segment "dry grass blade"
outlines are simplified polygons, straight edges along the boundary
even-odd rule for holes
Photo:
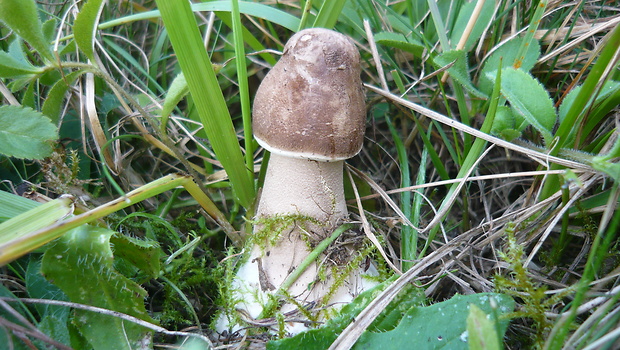
[[[560,220],[568,210],[572,208],[576,201],[577,201],[589,190],[600,182],[599,176],[594,176],[583,183],[561,210],[558,211],[554,218],[550,221],[541,237],[540,238],[525,261],[525,266],[529,265],[540,249],[547,238]],[[569,191],[573,191],[578,185],[573,182],[569,187]]]
[[[208,344],[212,349],[213,345],[209,338],[201,334],[178,331],[170,331],[162,327],[140,319],[130,315],[115,311],[88,305],[70,302],[54,300],[27,298],[15,299],[4,297],[0,297],[0,303],[13,302],[18,302],[38,304],[62,306],[77,309],[93,312],[114,317],[137,324],[151,330],[171,336],[194,337],[201,339]],[[64,347],[67,349],[72,349],[69,347]]]
[[[361,202],[357,188],[354,184],[355,184],[349,168],[347,168],[347,174],[351,182],[355,196],[361,219],[363,226],[364,231],[369,240],[373,243],[382,256],[384,260],[396,273],[401,274],[402,273],[389,258],[386,254],[381,244],[373,233],[368,222],[364,213],[363,207]],[[403,214],[402,216],[404,219],[405,217]]]
[[[484,151],[469,170],[465,177],[460,181],[450,197],[446,201],[439,212],[435,214],[435,216],[431,222],[422,231],[422,233],[427,232],[440,222],[446,214],[451,208],[453,203],[457,198],[461,190],[466,183],[469,176],[476,168],[478,164],[494,146],[492,145]]]
[[[103,154],[103,157],[110,171],[116,175],[118,175],[118,167],[109,148],[102,149],[107,142],[107,138],[99,120],[95,100],[95,87],[94,76],[91,72],[86,74],[85,89],[85,107],[90,127],[98,152]]]
[[[419,185],[416,185],[389,190],[383,192],[388,195],[395,194],[407,191],[414,191],[420,189],[435,187],[466,181],[470,182],[497,179],[504,179],[518,177],[531,177],[545,175],[559,175],[565,173],[565,170],[544,170],[542,171],[530,171],[499,174],[472,176],[465,178],[460,178],[431,182]],[[383,194],[378,193],[376,194],[367,195],[360,198],[362,200],[374,199],[383,196]]]
[[[388,91],[383,90],[368,84],[364,84],[365,87],[378,94],[385,97],[394,102],[439,122],[448,126],[495,144],[501,147],[525,154],[543,164],[554,163],[570,168],[584,171],[595,172],[593,168],[585,164],[552,156],[521,146],[484,133],[474,128],[465,125],[455,120],[429,109],[402,98]]]

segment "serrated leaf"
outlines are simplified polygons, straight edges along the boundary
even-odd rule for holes
[[[556,122],[557,116],[553,102],[545,88],[530,74],[522,70],[509,67],[502,70],[501,92],[507,98],[514,110],[524,117],[526,121],[537,129],[542,135],[547,145],[549,145],[553,137],[551,133]]]
[[[30,44],[37,52],[50,61],[54,60],[51,50],[51,46],[47,41],[44,36],[41,23],[38,15],[37,6],[34,0],[2,0],[0,3],[0,21],[4,22],[9,27],[20,37]]]
[[[159,245],[156,241],[142,240],[117,233],[110,238],[114,248],[114,252],[116,256],[127,261],[153,278],[158,278],[160,271],[160,258],[162,251]]]
[[[110,238],[115,232],[104,228],[87,225],[83,225],[68,232],[53,243],[44,254],[42,261],[42,271],[45,277],[64,292],[72,302],[87,304],[128,314],[147,321],[153,322],[146,311],[143,300],[147,292],[134,282],[117,272],[113,266],[114,260],[110,244]],[[74,310],[73,323],[95,350],[119,349],[119,350],[139,348],[143,341],[151,335],[150,331],[133,323],[112,316],[81,310]]]
[[[100,15],[103,8],[104,2],[103,0],[89,0],[81,9],[75,21],[73,29],[75,40],[79,48],[90,60],[94,60],[94,39]]]
[[[484,312],[481,308],[474,304],[471,304],[468,317],[467,318],[467,339],[470,350],[500,350],[501,348],[500,339],[496,331],[496,325],[486,312]]]
[[[433,60],[439,68],[453,64],[447,71],[449,72],[451,77],[460,84],[468,91],[476,97],[487,97],[486,95],[476,89],[473,84],[470,77],[467,62],[466,52],[461,50],[452,50],[443,53],[435,57]]]
[[[467,326],[466,322],[471,304],[475,305],[488,314],[502,314],[512,311],[514,303],[510,297],[500,294],[486,293],[466,295],[457,295],[449,300],[426,307],[412,308],[406,313],[397,327],[390,331],[378,333],[366,331],[359,339],[352,349],[410,349],[414,343],[416,350],[435,349],[448,349],[453,350],[468,349],[467,338]],[[508,321],[500,321],[497,328],[503,337],[508,325]],[[494,299],[498,309],[493,309],[490,302],[490,298]]]
[[[15,106],[5,105],[0,107],[0,154],[17,158],[32,159],[42,159],[48,156],[52,153],[52,142],[58,140],[58,134],[57,127],[50,120],[41,113],[30,108]]]
[[[378,32],[374,37],[376,43],[384,46],[397,48],[404,51],[412,53],[415,57],[420,57],[425,49],[423,44],[415,39],[411,38],[399,33],[391,32]]]
[[[524,39],[519,37],[511,40],[501,46],[490,55],[479,74],[478,89],[489,96],[492,92],[497,69],[501,69],[512,66],[512,64],[516,58],[520,47]],[[528,72],[532,69],[540,55],[540,46],[537,40],[533,40],[525,56],[520,69],[524,71]]]

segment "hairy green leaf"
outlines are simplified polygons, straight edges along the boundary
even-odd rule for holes
[[[30,108],[15,106],[5,105],[0,107],[0,154],[19,158],[30,159],[42,159],[48,156],[52,153],[52,142],[58,139],[58,132],[56,126],[51,123],[50,119],[45,116],[41,113]]]
[[[170,85],[164,101],[161,113],[162,121],[163,126],[168,119],[173,110],[182,99],[189,93],[189,89],[187,85],[187,82],[183,74],[184,73],[179,73],[174,79]]]
[[[495,72],[498,68],[502,69],[511,66],[519,53],[519,49],[523,40],[522,38],[514,38],[501,46],[490,55],[479,74],[478,88],[485,94],[490,95],[493,89],[494,79],[490,78],[496,76]],[[521,70],[528,72],[532,69],[540,55],[540,46],[537,40],[533,40],[522,62]]]
[[[103,8],[104,2],[103,0],[89,0],[81,9],[74,23],[73,32],[75,36],[75,41],[80,49],[89,59],[94,61],[94,39],[100,15]]]
[[[42,262],[42,271],[45,277],[64,292],[72,302],[90,305],[120,312],[148,321],[152,321],[146,311],[143,300],[147,292],[134,282],[123,276],[114,269],[114,259],[110,244],[110,238],[115,232],[104,228],[83,225],[68,232],[53,243],[44,254]],[[149,339],[151,332],[140,326],[113,316],[82,310],[76,310],[72,322],[95,350],[120,349],[118,350],[140,348],[144,341]]]
[[[130,237],[117,233],[111,237],[110,241],[113,244],[115,256],[119,257],[129,262],[133,265],[147,274],[152,278],[158,278],[160,271],[160,256],[162,255],[162,251],[157,241],[144,240]]]
[[[0,50],[0,77],[4,78],[8,78],[25,75],[32,74],[37,74],[42,72],[42,69],[33,66],[27,63],[18,61],[8,53]]]
[[[556,122],[556,113],[553,102],[545,88],[532,76],[528,73],[522,70],[509,67],[502,70],[501,92],[508,100],[515,111],[524,117],[526,121],[537,129],[542,135],[547,145],[551,144],[552,136],[551,132]]]
[[[37,6],[34,0],[0,0],[0,21],[4,22],[9,27],[20,37],[30,44],[37,52],[50,61],[54,60],[51,50],[51,45],[47,42],[43,33],[42,26],[38,15]]]
[[[41,109],[43,114],[51,119],[56,124],[59,120],[61,111],[67,92],[75,80],[86,72],[82,70],[78,70],[65,75],[63,79],[58,80],[51,88],[45,100]]]

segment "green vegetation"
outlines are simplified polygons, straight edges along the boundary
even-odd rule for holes
[[[27,0],[0,0],[0,335],[0,342],[13,348],[144,349],[177,344],[199,348],[229,344],[283,349],[316,347],[336,349],[414,346],[418,340],[431,348],[452,341],[450,348],[491,349],[506,348],[577,349],[614,348],[620,335],[618,291],[620,212],[620,134],[618,130],[620,17],[610,2],[418,0],[389,2],[374,0],[187,1],[183,0],[50,2]],[[251,237],[255,202],[269,157],[252,138],[251,103],[257,87],[292,33],[308,27],[325,27],[348,35],[360,50],[368,111],[366,141],[361,154],[348,161],[345,179],[351,222],[322,242],[307,242],[319,261],[336,248],[341,234],[367,237],[360,254],[350,254],[349,269],[377,264],[384,281],[311,331],[292,337],[284,333],[285,316],[253,320],[238,314],[249,332],[217,334],[210,329],[223,309],[234,308],[227,295],[247,243],[273,239],[292,221],[303,222],[303,217],[278,217],[266,223],[259,237]],[[438,334],[430,342],[418,335],[420,329]]]

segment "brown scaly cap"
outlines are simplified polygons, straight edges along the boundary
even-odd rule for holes
[[[343,160],[354,156],[361,150],[365,126],[365,104],[360,75],[360,57],[356,48],[345,35],[329,30],[318,28],[302,30],[292,37],[285,46],[283,56],[265,77],[256,94],[253,110],[253,127],[255,137],[262,146],[274,153],[293,157],[325,161]]]

